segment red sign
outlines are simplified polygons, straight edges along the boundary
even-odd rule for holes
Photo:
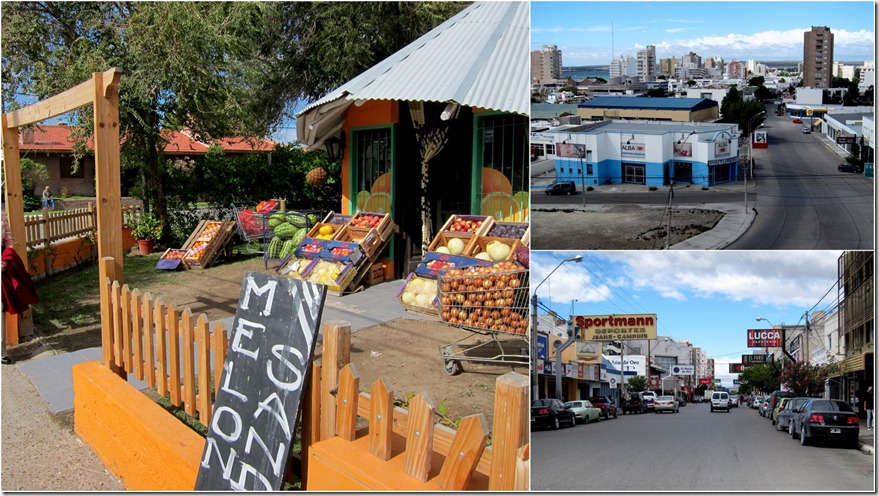
[[[710,385],[713,383],[713,379],[711,377],[707,377],[705,378],[699,378],[698,382],[699,382],[700,385]]]
[[[781,329],[749,329],[747,332],[747,345],[749,348],[774,347],[781,347],[783,342],[782,331]]]
[[[745,367],[744,364],[738,363],[730,363],[729,366],[729,373],[741,373],[743,372]]]

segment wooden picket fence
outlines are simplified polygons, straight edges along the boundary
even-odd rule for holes
[[[44,208],[40,215],[25,215],[25,238],[27,247],[32,248],[40,245],[49,246],[52,242],[67,238],[78,237],[94,236],[96,232],[96,211],[93,204],[89,203],[88,208],[73,209],[61,211],[51,211]],[[141,206],[129,206],[124,209],[123,222],[123,227],[129,227],[141,216]]]
[[[352,445],[344,448],[347,457],[369,456],[385,462],[401,454],[392,439],[405,437],[405,475],[421,482],[429,481],[438,488],[452,490],[472,489],[470,482],[474,476],[488,482],[477,486],[489,490],[528,490],[530,482],[529,445],[529,381],[527,376],[511,372],[496,380],[493,429],[489,431],[483,414],[464,417],[456,431],[435,422],[434,407],[427,393],[421,393],[409,401],[409,410],[394,406],[394,394],[382,378],[370,385],[369,392],[361,391],[358,374],[350,362],[350,325],[324,325],[320,363],[313,363],[309,385],[303,393],[300,424],[302,443],[301,463],[291,465],[292,473],[300,475],[303,489],[309,489],[308,455],[320,442],[338,437]],[[107,278],[101,297],[101,312],[110,312],[101,320],[112,325],[102,327],[102,363],[122,377],[132,374],[185,411],[204,425],[208,426],[228,346],[228,339],[225,327],[217,322],[212,329],[204,313],[194,319],[189,307],[180,312],[173,306]],[[368,435],[368,452],[360,453],[352,442]],[[436,453],[444,459],[439,471],[430,465]],[[327,488],[316,484],[315,490],[333,489],[334,479]],[[358,419],[368,421],[368,427],[358,426]],[[485,446],[491,433],[492,446]],[[110,265],[112,259],[106,258],[101,262]]]
[[[153,299],[149,293],[143,294],[108,278],[104,283],[107,287],[106,294],[110,301],[101,303],[102,311],[109,311],[110,328],[102,326],[102,362],[120,375],[132,374],[163,396],[168,395],[172,405],[183,407],[185,412],[205,425],[209,425],[216,388],[220,381],[228,344],[227,334],[223,325],[217,322],[211,331],[207,317],[201,313],[195,320],[189,307],[180,312],[172,305],[165,305],[161,299]]]
[[[323,330],[323,349],[320,364],[313,364],[309,393],[304,400],[302,426],[302,460],[303,488],[318,490],[334,490],[333,484],[338,483],[340,468],[336,467],[329,477],[310,482],[309,452],[321,442],[337,437],[345,441],[339,449],[345,458],[361,460],[367,457],[387,461],[401,453],[393,453],[392,436],[403,436],[405,440],[403,469],[406,475],[422,483],[431,479],[441,490],[458,490],[473,489],[469,484],[475,473],[488,480],[486,490],[530,490],[530,447],[528,443],[530,418],[529,400],[530,382],[527,376],[511,372],[496,380],[493,429],[489,431],[483,413],[462,418],[457,431],[435,422],[435,408],[427,393],[422,392],[409,401],[409,410],[394,406],[394,394],[382,378],[369,385],[369,392],[360,391],[360,381],[354,365],[349,363],[350,345],[350,326],[324,325]],[[431,466],[434,451],[444,458],[439,470]],[[362,474],[345,473],[355,480],[364,480]],[[358,427],[358,418],[368,421],[368,427]],[[356,440],[368,439],[366,451]],[[372,472],[369,477],[381,479],[383,475]],[[490,434],[492,438],[492,446],[485,446]],[[388,489],[382,486],[368,488],[375,490]]]

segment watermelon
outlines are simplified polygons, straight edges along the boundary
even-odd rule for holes
[[[291,223],[287,222],[287,223],[280,224],[274,227],[274,234],[282,239],[290,239],[298,232],[300,228],[296,227]]]
[[[294,253],[298,245],[299,244],[294,242],[294,239],[289,239],[284,242],[278,257],[282,259]]]
[[[296,246],[298,246],[306,236],[309,229],[305,228],[300,228],[294,235],[291,239],[291,240],[295,241]]]
[[[287,216],[283,213],[275,213],[270,216],[268,220],[268,227],[274,228],[281,224],[288,222]]]
[[[317,214],[313,213],[310,213],[307,215],[308,225],[312,226],[319,222],[319,218]]]
[[[267,258],[278,258],[282,248],[283,242],[280,237],[274,236],[271,240],[267,248],[266,252]]]
[[[307,224],[307,220],[306,216],[298,212],[291,211],[287,213],[288,222],[294,226],[298,228],[304,228]]]

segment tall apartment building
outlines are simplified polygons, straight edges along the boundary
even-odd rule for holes
[[[675,68],[679,65],[680,61],[673,57],[667,58],[660,59],[660,74],[670,76],[675,74]]]
[[[609,70],[609,77],[613,78],[616,77],[637,76],[637,63],[636,59],[629,55],[621,55],[616,59],[612,59]]]
[[[731,79],[746,78],[746,66],[738,60],[734,59],[727,65],[727,73],[729,78]]]
[[[544,82],[562,78],[562,52],[558,49],[556,45],[545,45],[542,50],[531,51],[531,74],[532,82]]]
[[[639,50],[637,53],[637,74],[641,79],[643,81],[654,81],[656,78],[656,62],[655,45],[648,45],[645,50]]]
[[[828,27],[817,27],[813,26],[810,31],[804,32],[803,78],[802,83],[804,87],[823,88],[831,88],[832,84],[834,35]]]

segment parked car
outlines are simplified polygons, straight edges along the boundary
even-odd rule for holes
[[[802,406],[804,402],[811,398],[805,397],[795,397],[793,398],[784,398],[783,401],[781,409],[777,414],[775,420],[775,425],[777,430],[782,431],[787,430],[794,414],[793,411],[794,409]]]
[[[765,397],[758,410],[758,413],[762,416],[760,417],[768,418],[768,414],[770,413],[770,401],[769,397]]]
[[[794,118],[792,121],[793,123],[798,124],[802,124],[802,120],[799,118]]]
[[[679,405],[677,399],[673,396],[657,396],[654,406],[654,412],[658,414],[664,411],[669,411],[673,413],[678,413],[679,409]]]
[[[531,402],[531,428],[539,427],[544,428],[548,427],[554,430],[558,430],[562,422],[574,427],[576,423],[574,411],[558,399],[538,399]]]
[[[730,395],[730,400],[729,398],[730,406],[731,407],[739,408],[739,400],[737,396],[735,395]]]
[[[651,391],[645,391],[641,393],[643,399],[645,403],[645,407],[647,411],[653,411],[655,406],[656,399],[658,396],[655,392]]]
[[[802,445],[807,445],[818,439],[826,439],[844,441],[847,446],[854,449],[858,449],[859,419],[853,408],[847,402],[840,400],[830,400],[811,398],[793,410],[794,416],[789,428],[789,432],[794,439],[799,438]]]
[[[632,393],[625,393],[622,398],[622,411],[624,415],[628,413],[644,413],[646,410],[646,405],[641,394],[642,393],[634,392]]]
[[[862,173],[863,169],[859,166],[855,164],[847,163],[843,163],[838,165],[838,171],[843,172],[858,173]]]
[[[759,408],[762,404],[764,400],[764,397],[760,396],[755,396],[752,400],[751,404],[751,408],[754,409],[759,409]]]
[[[724,391],[717,391],[712,393],[710,410],[712,413],[716,410],[724,410],[728,413],[730,411],[729,394]]]
[[[772,425],[776,425],[778,415],[788,402],[789,402],[790,398],[781,398],[775,408],[771,410],[770,414],[770,418]]]
[[[545,192],[547,195],[564,194],[569,195],[576,194],[576,187],[574,181],[565,181],[563,182],[556,182],[551,184],[546,188]]]
[[[811,127],[807,126],[804,126],[802,129],[802,133],[807,134],[811,133]]]
[[[601,410],[593,405],[589,400],[577,400],[564,403],[573,410],[576,422],[587,424],[592,421],[598,422],[601,418]]]
[[[776,408],[780,399],[786,397],[790,398],[796,395],[791,391],[787,391],[777,390],[769,395],[769,414]]]
[[[606,420],[612,418],[618,418],[618,409],[611,399],[605,396],[594,396],[589,398],[589,400],[593,405],[601,410],[602,417]]]

